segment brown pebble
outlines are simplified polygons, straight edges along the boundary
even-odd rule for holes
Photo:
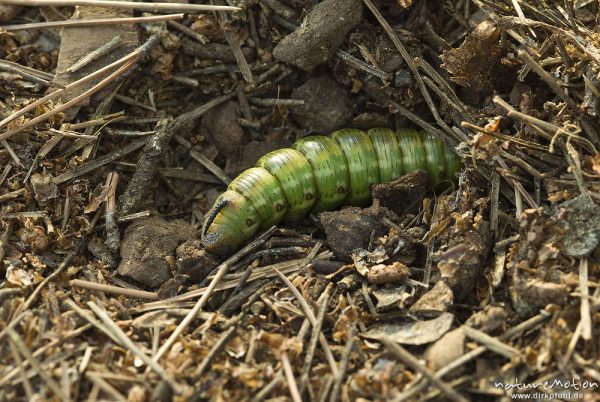
[[[245,141],[247,136],[245,132],[238,122],[239,113],[239,108],[235,102],[231,101],[215,107],[207,112],[202,120],[201,129],[201,133],[207,136],[210,140],[224,156],[228,156],[234,154]]]
[[[316,67],[330,59],[335,53],[344,40],[346,36],[362,19],[362,2],[358,0],[325,0],[314,7],[308,14],[301,27],[281,40],[274,49],[273,56],[277,59],[294,65],[306,71],[311,71]]]
[[[409,277],[410,272],[407,266],[399,262],[395,262],[390,265],[380,264],[374,266],[370,268],[366,276],[368,281],[373,284],[383,284],[401,282],[405,280]]]
[[[167,221],[160,217],[152,217],[136,221],[127,228],[120,249],[122,260],[118,268],[119,274],[131,278],[147,287],[158,287],[172,277],[166,257],[174,254],[177,246],[181,243],[194,237],[195,233],[192,227],[186,222],[182,220]]]
[[[304,104],[290,107],[293,116],[300,126],[305,128],[312,132],[323,134],[328,134],[337,129],[345,127],[351,118],[354,110],[355,103],[350,92],[338,84],[335,80],[325,76],[310,79],[305,83],[293,91],[293,98],[304,100]]]
[[[195,240],[190,240],[178,246],[176,251],[177,261],[177,273],[180,275],[187,275],[191,283],[198,283],[204,279],[220,262],[217,257],[204,250],[200,240],[194,239]]]

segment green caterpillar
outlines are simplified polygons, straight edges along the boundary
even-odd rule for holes
[[[245,171],[232,181],[225,192],[218,197],[208,214],[202,230],[202,242],[207,250],[221,255],[230,253],[260,230],[264,230],[282,221],[289,222],[298,221],[309,213],[335,209],[343,204],[361,206],[368,204],[371,199],[371,185],[378,183],[389,182],[409,172],[422,169],[429,173],[429,184],[434,186],[455,181],[462,162],[458,156],[433,135],[409,129],[398,130],[395,134],[391,129],[375,128],[366,132],[355,129],[345,129],[334,132],[331,136],[310,136],[297,141],[293,146],[268,153],[259,160],[256,166]]]

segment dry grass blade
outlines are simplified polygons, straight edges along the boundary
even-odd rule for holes
[[[124,295],[129,296],[135,298],[154,300],[158,299],[157,293],[125,288],[120,287],[106,284],[102,284],[78,279],[74,279],[69,282],[70,286],[78,287],[86,289],[94,290],[107,293]]]
[[[225,261],[217,268],[215,276],[210,283],[208,287],[201,297],[196,303],[192,309],[181,322],[153,357],[153,361],[157,362],[173,345],[177,339],[191,323],[202,309],[223,277],[228,271],[231,266],[242,258],[247,254],[262,244],[274,231],[275,226],[260,235],[256,240],[246,246],[241,250]]]
[[[336,402],[339,398],[343,381],[345,377],[347,372],[351,354],[353,350],[354,344],[356,340],[356,326],[354,322],[350,327],[348,331],[347,339],[347,343],[342,356],[341,363],[341,367],[340,372],[334,382],[332,390],[330,395],[329,402]]]
[[[303,402],[296,382],[293,374],[293,370],[287,354],[284,350],[281,354],[281,359],[282,365],[290,392],[293,402]]]
[[[19,334],[13,328],[7,328],[6,330],[11,340],[19,350],[27,359],[31,365],[36,371],[39,376],[42,377],[47,385],[58,398],[62,401],[69,401],[70,398],[63,391],[57,382],[49,375],[47,371],[43,369],[40,362],[32,353],[26,345]]]
[[[147,366],[155,372],[175,390],[178,390],[178,385],[157,362],[153,360],[136,345],[121,329],[110,317],[107,313],[105,309],[90,301],[88,305],[112,333],[114,337],[118,339],[120,343],[142,360]]]
[[[16,128],[7,130],[6,132],[0,135],[0,140],[5,140],[19,133],[28,128],[32,127],[37,124],[45,121],[51,117],[77,104],[84,99],[99,91],[113,81],[113,80],[131,70],[136,65],[136,59],[124,65],[94,86],[76,97],[61,105],[47,112],[28,121],[22,125]],[[1,126],[4,121],[0,125]]]
[[[499,340],[486,334],[483,332],[467,326],[463,326],[462,328],[467,336],[472,339],[484,345],[489,349],[509,359],[512,359],[516,357],[521,357],[521,353],[515,348],[505,344]]]
[[[210,11],[237,11],[241,10],[239,7],[227,6],[202,5],[179,3],[161,3],[135,2],[104,0],[2,0],[4,4],[45,7],[46,6],[54,7],[75,6],[88,6],[133,9],[148,11],[177,10],[187,12]]]
[[[402,347],[389,338],[387,337],[383,337],[379,339],[384,345],[384,346],[404,363],[427,378],[430,382],[441,390],[445,397],[457,402],[467,402],[467,400],[459,394],[447,384],[442,381],[438,378],[419,362],[415,357]]]
[[[33,390],[30,382],[27,375],[26,368],[24,364],[20,354],[19,355],[18,347],[13,340],[9,337],[11,352],[15,361],[18,366],[22,384],[26,394],[30,401],[33,397]]]
[[[596,386],[600,381],[595,333],[599,318],[600,182],[600,91],[597,1],[541,2],[532,0],[400,1],[400,6],[379,0],[245,1],[239,13],[201,11],[241,2],[228,0],[157,3],[142,1],[0,0],[0,24],[14,31],[0,35],[4,60],[0,65],[0,183],[0,362],[0,400],[110,400],[129,401],[178,399],[355,401],[418,401],[533,398],[539,383],[580,379]],[[281,158],[284,176],[273,179],[261,169],[266,153],[304,152],[313,135],[327,135],[344,127],[423,131],[418,139],[397,138],[398,150],[389,132],[371,131],[376,165],[342,148],[338,167],[330,164],[344,134],[307,164]],[[354,170],[372,171],[364,179],[395,178],[372,186],[373,204],[316,211],[329,195],[355,193]],[[283,212],[283,222],[234,255],[213,255],[205,245],[225,228],[244,237],[258,225],[258,233]],[[288,222],[296,208],[281,209],[278,182],[289,202],[289,187],[312,212],[301,221]],[[210,207],[225,187],[241,195],[230,206],[217,212]],[[208,214],[216,219],[213,237],[198,232]],[[584,390],[584,399],[600,399],[599,388]],[[458,179],[444,190],[427,182],[436,178],[443,183]],[[404,172],[407,162],[428,172]],[[508,389],[517,377],[528,389]],[[451,146],[459,158],[449,155],[438,139]]]
[[[441,127],[445,129],[444,135],[439,138],[451,147],[456,145],[457,139],[454,138],[456,134],[445,122],[440,116],[434,103],[413,60],[406,49],[383,16],[370,0],[362,0],[377,19],[388,35],[411,71],[428,106],[436,121]],[[463,134],[458,139],[461,141],[468,141],[468,137]]]
[[[112,400],[120,402],[127,402],[127,398],[121,394],[118,390],[105,380],[99,376],[92,373],[86,372],[85,376],[112,398]]]
[[[589,295],[588,278],[588,258],[583,258],[580,260],[579,271],[579,290],[581,294],[580,311],[581,316],[580,320],[582,331],[582,336],[584,340],[589,341],[592,339],[592,321],[591,316]]]
[[[0,122],[0,127],[3,127],[26,113],[34,110],[45,103],[57,98],[66,92],[66,90],[72,89],[91,81],[96,78],[113,69],[119,67],[139,58],[140,51],[139,49],[87,76],[84,77],[67,85],[62,89],[53,92],[37,100],[17,111],[1,121]]]
[[[170,15],[121,18],[89,19],[76,20],[56,21],[0,26],[0,30],[4,30],[8,32],[15,31],[26,31],[40,29],[55,29],[69,27],[77,27],[96,26],[122,24],[130,24],[134,23],[138,24],[164,21],[179,20],[183,18],[184,14],[168,14]],[[76,69],[83,67],[81,66],[75,66]]]
[[[317,321],[314,313],[300,293],[287,277],[279,271],[275,269],[276,272],[279,277],[292,292],[298,301],[304,313],[309,320],[314,329],[317,325]],[[324,335],[321,333],[319,336],[319,341],[326,355],[332,374],[337,378],[340,374],[337,364]]]

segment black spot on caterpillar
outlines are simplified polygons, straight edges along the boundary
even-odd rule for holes
[[[220,254],[229,254],[256,233],[282,221],[289,222],[298,221],[310,212],[317,212],[334,209],[343,204],[362,206],[371,202],[371,185],[391,181],[409,172],[422,169],[428,172],[430,185],[455,182],[457,172],[461,167],[461,161],[455,153],[432,135],[409,129],[402,129],[394,133],[391,129],[377,128],[366,132],[355,129],[336,130],[331,136],[309,136],[298,141],[290,148],[285,148],[266,154],[258,161],[256,166],[245,171],[232,181],[226,191],[218,197],[208,214],[202,230],[202,242],[207,250]]]

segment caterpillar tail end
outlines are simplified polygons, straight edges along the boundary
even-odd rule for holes
[[[209,252],[223,256],[229,255],[238,249],[242,244],[256,233],[260,225],[261,221],[256,211],[250,202],[246,198],[235,192],[228,190],[218,197],[210,211],[207,214],[202,230],[201,242],[205,249]]]

